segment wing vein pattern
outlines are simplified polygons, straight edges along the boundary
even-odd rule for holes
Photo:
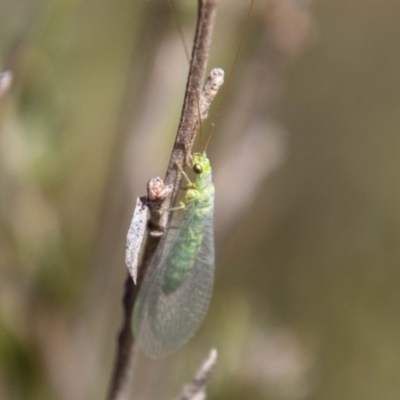
[[[194,334],[202,322],[207,312],[212,293],[214,273],[213,205],[213,186],[211,182],[212,190],[206,201],[202,200],[190,202],[183,211],[175,211],[172,217],[171,222],[161,241],[150,266],[135,306],[134,321],[134,331],[140,347],[147,355],[154,357],[162,357],[173,353],[185,344]],[[199,212],[202,202],[208,206]]]

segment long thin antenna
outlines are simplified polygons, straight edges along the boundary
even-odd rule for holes
[[[169,3],[171,7],[174,20],[178,30],[184,49],[184,50],[188,64],[190,64],[190,60],[189,49],[186,42],[182,27],[180,23],[177,11],[175,4],[173,0],[169,0]],[[201,146],[203,134],[202,133],[202,127],[201,112],[199,94],[196,90],[196,95],[198,112],[199,120],[200,142],[200,146]]]
[[[175,4],[173,0],[169,0],[169,3],[171,7],[174,20],[178,30],[181,40],[183,44],[184,50],[188,63],[190,63],[190,60],[189,49],[186,42],[182,27],[180,23],[177,11]]]
[[[232,67],[228,76],[227,82],[222,94],[222,98],[217,110],[217,113],[212,123],[211,130],[206,143],[205,147],[203,151],[205,153],[209,144],[222,110],[224,104],[226,99],[228,89],[229,89],[238,58],[241,52],[244,41],[245,35],[247,31],[250,22],[250,18],[254,2],[254,0],[250,0],[250,6],[248,10],[244,26],[242,31],[238,48],[235,55]]]

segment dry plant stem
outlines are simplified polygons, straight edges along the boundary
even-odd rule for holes
[[[165,183],[167,187],[171,187],[171,194],[163,203],[163,208],[170,208],[178,193],[182,176],[177,164],[183,168],[186,164],[199,126],[198,107],[198,93],[201,93],[211,41],[212,30],[216,14],[216,0],[199,0],[198,17],[190,67],[181,117],[177,135],[166,174]],[[167,213],[160,214],[156,207],[149,207],[151,216],[148,228],[148,233],[142,261],[138,269],[137,286],[133,282],[132,277],[128,274],[125,284],[125,290],[123,300],[123,308],[124,312],[123,325],[118,337],[117,351],[108,400],[128,400],[130,396],[130,390],[132,378],[132,367],[134,344],[134,339],[131,327],[131,318],[134,305],[147,268],[153,256],[167,222]]]
[[[205,399],[206,397],[205,390],[210,378],[217,359],[217,353],[216,349],[212,349],[207,357],[203,362],[192,381],[184,387],[182,393],[177,397],[173,400],[190,400]]]
[[[185,98],[177,134],[165,179],[165,184],[174,186],[171,196],[167,200],[164,206],[169,209],[176,198],[180,185],[182,175],[177,165],[184,168],[188,162],[188,158],[190,154],[196,134],[199,128],[199,123],[198,99],[202,91],[202,89],[212,36],[212,30],[216,14],[216,0],[199,0],[198,19],[198,23],[193,47],[189,73],[186,89]]]

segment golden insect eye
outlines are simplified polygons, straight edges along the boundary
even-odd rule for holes
[[[203,169],[201,165],[197,163],[193,165],[193,172],[197,174],[198,174],[202,173]]]

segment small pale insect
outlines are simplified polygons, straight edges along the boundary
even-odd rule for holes
[[[189,182],[185,198],[180,210],[176,210],[168,227],[157,249],[148,271],[135,306],[133,323],[135,337],[142,351],[152,357],[162,357],[173,353],[185,344],[195,333],[206,315],[212,293],[214,274],[214,248],[213,227],[214,187],[212,180],[211,163],[204,153],[195,153],[192,158],[192,167],[197,179],[193,183]]]

